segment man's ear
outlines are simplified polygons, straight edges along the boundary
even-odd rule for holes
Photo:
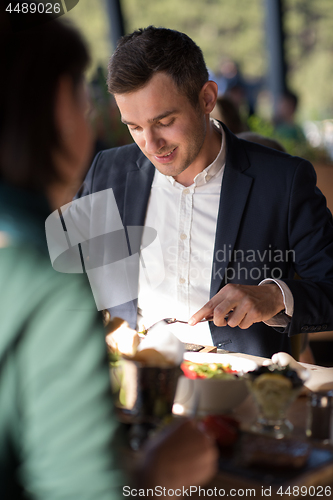
[[[217,84],[213,81],[209,81],[204,84],[204,85],[201,90],[199,96],[199,100],[200,104],[203,108],[204,113],[207,114],[211,113],[215,106],[217,100],[218,92],[218,88]]]

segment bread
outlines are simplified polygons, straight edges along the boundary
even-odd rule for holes
[[[124,320],[115,316],[108,324],[106,328],[107,328],[106,342],[111,352],[128,356],[133,356],[136,352],[138,346],[140,342],[140,338],[137,332],[129,327],[129,324]]]

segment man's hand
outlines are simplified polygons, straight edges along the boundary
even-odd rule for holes
[[[282,293],[278,286],[274,283],[260,285],[259,286],[247,285],[227,284],[208,302],[197,312],[190,318],[189,324],[194,325],[203,319],[211,317],[216,326],[229,326],[234,327],[238,326],[243,329],[247,329],[254,323],[269,320],[284,309],[284,305]]]
[[[181,489],[185,487],[204,485],[213,478],[217,471],[218,452],[215,443],[204,431],[199,429],[196,422],[188,420],[170,427],[149,442],[145,452],[145,459],[140,472],[140,482],[146,487],[154,488],[156,486],[161,486],[167,489]]]

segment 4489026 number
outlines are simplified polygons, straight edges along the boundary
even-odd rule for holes
[[[331,497],[331,487],[329,486],[323,487],[325,486],[288,486],[286,489],[281,486],[277,490],[276,494],[282,496],[286,495],[292,497],[304,496],[317,497]]]
[[[32,14],[37,13],[44,14],[42,13],[50,14],[54,14],[52,13],[59,14],[61,11],[61,3],[42,3],[44,2],[28,3],[24,2],[22,3],[17,3],[13,8],[11,3],[9,3],[6,8],[6,12],[13,13]]]

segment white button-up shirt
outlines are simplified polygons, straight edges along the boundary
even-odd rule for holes
[[[138,313],[138,328],[148,327],[162,318],[171,317],[186,321],[209,300],[215,237],[221,189],[225,164],[226,151],[224,133],[219,123],[214,120],[214,124],[221,133],[221,148],[214,162],[196,176],[192,185],[185,188],[172,177],[163,175],[156,169],[153,181],[144,225],[156,229],[163,254],[165,276],[160,285],[153,289],[147,280],[141,266],[139,276]],[[178,323],[170,325],[170,329],[184,342],[213,345],[208,322],[204,322],[192,327]],[[152,269],[159,269],[159,254],[153,245],[145,249],[144,254],[145,265]]]

